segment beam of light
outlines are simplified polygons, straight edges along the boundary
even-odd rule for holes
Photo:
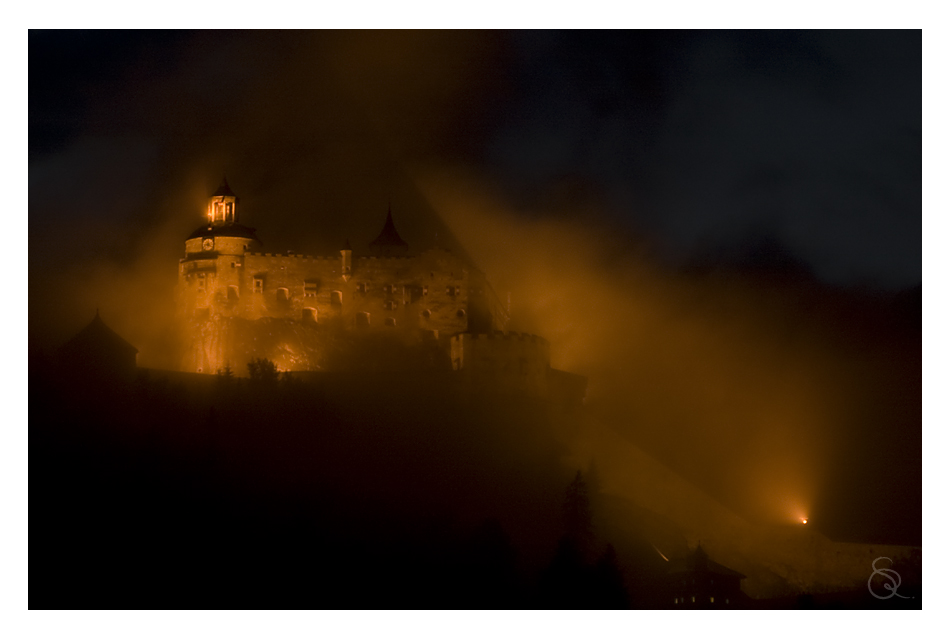
[[[655,545],[651,543],[651,545],[654,549],[664,560],[668,562],[669,560]]]

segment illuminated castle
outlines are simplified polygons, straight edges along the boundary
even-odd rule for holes
[[[217,372],[227,365],[239,373],[252,357],[268,357],[282,370],[306,371],[326,369],[334,340],[377,336],[429,347],[448,369],[508,374],[525,389],[541,390],[549,373],[549,348],[543,337],[505,332],[508,316],[482,272],[447,250],[434,248],[414,256],[396,230],[390,209],[379,236],[369,244],[369,254],[356,257],[348,242],[334,255],[320,257],[265,253],[255,230],[239,223],[239,200],[225,180],[209,200],[206,222],[185,240],[185,257],[180,260],[176,307],[187,347],[180,368],[192,372]]]

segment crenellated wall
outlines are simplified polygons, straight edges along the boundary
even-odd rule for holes
[[[466,372],[477,382],[483,382],[490,377],[492,381],[498,381],[512,391],[544,396],[548,391],[550,368],[550,343],[542,337],[525,333],[506,333],[498,331],[491,333],[459,333],[451,338],[450,354],[453,369]]]
[[[444,340],[460,332],[486,332],[505,327],[507,316],[481,272],[474,270],[451,252],[437,248],[415,256],[388,257],[354,256],[348,249],[335,256],[315,256],[253,252],[246,247],[253,242],[246,238],[216,236],[210,244],[203,235],[186,242],[186,256],[180,263],[177,297],[179,316],[186,323],[193,350],[186,356],[182,370],[212,372],[228,356],[227,343],[209,343],[210,331],[203,323],[224,317],[252,320],[271,318],[295,320],[307,324],[339,325],[346,329],[377,331],[389,329],[400,332],[422,331],[427,337]]]

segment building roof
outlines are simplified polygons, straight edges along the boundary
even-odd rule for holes
[[[233,223],[226,223],[228,224],[205,225],[195,230],[187,239],[221,236],[226,237],[238,237],[256,240],[260,242],[256,235],[256,229]]]
[[[399,235],[393,223],[392,214],[390,205],[384,227],[379,235],[370,244],[371,247],[408,247],[408,245]]]
[[[230,188],[227,182],[226,177],[222,178],[222,182],[217,189],[212,195],[212,197],[223,196],[229,196],[236,197],[236,195]]]
[[[90,350],[96,350],[104,352],[110,352],[114,351],[133,354],[137,354],[138,350],[105,324],[100,317],[97,309],[96,314],[91,323],[84,328],[58,350],[61,355],[70,355],[74,353],[85,353]]]
[[[691,553],[685,558],[673,560],[668,571],[669,574],[694,572],[707,572],[718,575],[745,578],[745,575],[711,560],[700,545]]]

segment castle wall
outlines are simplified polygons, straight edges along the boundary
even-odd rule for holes
[[[189,325],[192,349],[182,369],[207,371],[229,354],[220,348],[231,345],[199,323],[219,317],[234,317],[252,320],[274,318],[368,330],[392,329],[444,340],[457,333],[471,331],[489,332],[505,325],[504,311],[481,273],[471,269],[450,252],[438,248],[412,257],[353,257],[348,250],[336,256],[319,257],[245,252],[249,239],[215,236],[213,251],[202,251],[200,238],[186,242],[186,258],[180,262],[178,297],[179,316]]]
[[[465,372],[471,376],[474,383],[496,382],[512,391],[541,396],[547,396],[550,365],[550,346],[547,340],[539,336],[522,333],[505,333],[498,332],[489,334],[460,333],[451,338],[451,353],[452,369]]]

